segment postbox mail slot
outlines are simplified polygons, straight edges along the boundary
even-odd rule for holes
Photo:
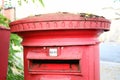
[[[29,60],[29,71],[38,71],[36,72],[41,71],[61,71],[62,72],[67,71],[76,72],[80,72],[80,61],[78,60]]]

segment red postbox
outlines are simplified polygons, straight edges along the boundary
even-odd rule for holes
[[[30,17],[23,19],[15,21],[10,24],[11,28],[11,32],[16,33],[23,38],[23,40],[22,44],[24,48],[24,72],[25,80],[100,80],[99,75],[100,77],[99,70],[99,49],[98,44],[99,46],[98,36],[104,31],[110,30],[109,29],[110,23],[111,22],[106,19],[105,18],[93,15],[87,16],[84,14],[60,13],[53,13],[49,14],[45,14],[33,17]]]
[[[1,26],[0,27],[0,80],[6,80],[7,70],[8,64],[8,60],[9,46],[9,42],[10,34],[10,30],[5,28]]]

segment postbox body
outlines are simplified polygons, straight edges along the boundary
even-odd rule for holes
[[[23,45],[30,45],[24,47],[24,58],[25,66],[28,66],[26,67],[25,68],[25,80],[99,80],[99,58],[98,41],[90,41],[87,37],[90,37],[95,36],[97,35],[92,35],[94,32],[93,33],[85,36],[86,33],[81,32],[80,30],[76,30],[76,31],[71,30],[69,31],[45,31],[37,33],[37,35],[31,34],[29,35],[32,35],[27,37],[27,33],[26,36],[26,42],[23,41]],[[84,39],[86,36],[87,39],[86,40]],[[28,42],[29,40],[29,43],[25,43]],[[49,40],[49,42],[46,41]],[[87,32],[86,30],[85,32]],[[84,37],[83,35],[84,33]],[[33,37],[34,35],[34,39]],[[88,32],[89,34],[89,31]],[[38,37],[39,36],[41,37]]]
[[[6,80],[7,73],[8,61],[9,45],[10,31],[11,30],[4,28],[1,26],[0,27],[0,80]]]
[[[99,50],[98,45],[99,47],[99,42],[97,38],[104,30],[109,30],[109,26],[110,22],[109,21],[102,18],[98,19],[91,19],[87,20],[82,17],[79,16],[74,14],[66,14],[61,13],[57,14],[49,14],[41,16],[38,18],[31,18],[33,19],[28,18],[24,20],[16,21],[10,24],[10,25],[12,29],[11,31],[16,33],[22,37],[23,39],[22,45],[24,46],[24,72],[25,80],[100,80],[99,69]]]

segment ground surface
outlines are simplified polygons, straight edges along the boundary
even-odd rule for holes
[[[103,43],[101,44],[100,45],[100,56],[101,60],[100,65],[100,77],[101,79],[99,80],[120,80],[120,44],[112,43]]]

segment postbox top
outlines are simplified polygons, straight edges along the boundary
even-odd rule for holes
[[[69,29],[93,29],[97,30],[95,29],[100,30],[98,29],[103,30],[109,30],[110,25],[110,21],[101,16],[99,16],[91,14],[82,13],[76,14],[64,12],[60,12],[58,13],[54,13],[44,14],[28,17],[20,20],[16,20],[16,21],[10,23],[11,31],[12,32],[16,32],[29,31],[44,30],[57,30],[66,29],[64,30]]]

